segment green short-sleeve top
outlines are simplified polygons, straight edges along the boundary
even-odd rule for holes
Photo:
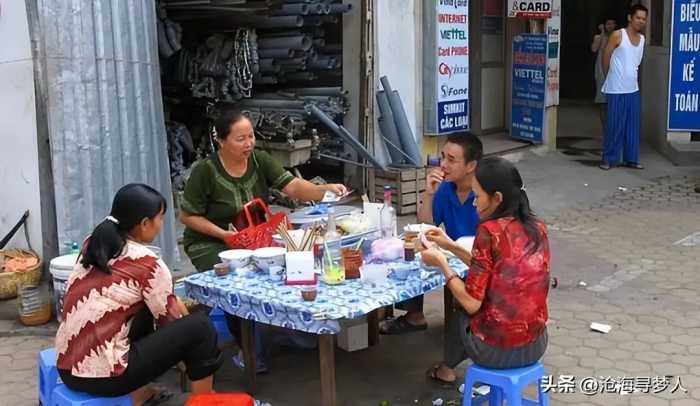
[[[267,202],[270,189],[276,189],[281,190],[293,180],[294,176],[269,154],[263,151],[255,150],[248,161],[248,166],[244,175],[238,178],[231,176],[224,168],[217,153],[195,164],[185,187],[181,208],[186,213],[202,216],[223,229],[227,229],[229,223],[238,224],[234,219],[241,214],[243,205],[255,198],[260,198]],[[189,228],[185,228],[183,243],[185,247],[196,242],[212,241],[221,242],[214,237],[199,233]]]

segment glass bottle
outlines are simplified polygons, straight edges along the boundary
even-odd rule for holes
[[[392,206],[392,194],[390,186],[384,186],[384,203],[380,211],[380,226],[382,238],[391,238],[397,236],[397,218],[395,209]]]
[[[341,247],[341,236],[336,229],[335,212],[334,207],[330,206],[328,210],[328,216],[327,229],[324,235],[323,254],[323,271],[324,281],[329,284],[338,284],[344,282],[345,278],[345,273]]]

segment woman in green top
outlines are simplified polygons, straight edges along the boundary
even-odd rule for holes
[[[180,221],[186,226],[183,243],[185,251],[198,271],[210,270],[219,261],[218,254],[228,248],[222,240],[236,231],[228,231],[228,225],[233,224],[238,230],[246,227],[245,217],[242,212],[243,205],[257,197],[267,201],[271,187],[280,190],[292,198],[304,201],[321,201],[326,191],[330,191],[340,196],[347,192],[346,186],[339,184],[316,185],[305,180],[295,177],[268,153],[254,150],[256,140],[252,124],[248,117],[239,112],[233,111],[224,114],[215,122],[219,151],[195,165],[185,187],[180,214]]]

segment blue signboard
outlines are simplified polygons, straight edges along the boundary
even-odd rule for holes
[[[673,9],[669,93],[668,120],[668,131],[700,131],[700,82],[698,78],[699,74],[696,63],[700,64],[700,1],[694,0],[673,0]]]
[[[513,59],[511,133],[512,137],[537,143],[541,143],[544,138],[544,124],[548,43],[546,34],[524,34],[513,37]]]
[[[437,13],[436,35],[437,39],[436,89],[437,111],[437,134],[442,135],[469,129],[469,1],[443,1],[436,1]]]

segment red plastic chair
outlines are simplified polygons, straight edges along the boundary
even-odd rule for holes
[[[250,395],[239,393],[213,393],[211,394],[204,394],[192,395],[187,401],[186,406],[254,406],[254,400]]]

